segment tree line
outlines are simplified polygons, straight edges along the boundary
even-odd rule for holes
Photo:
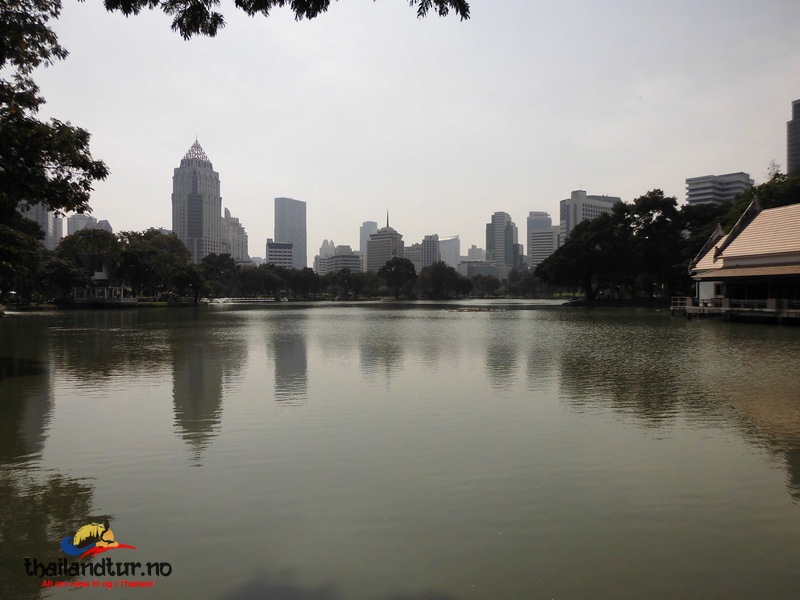
[[[766,183],[751,188],[739,196],[732,205],[703,204],[678,206],[676,197],[666,197],[661,190],[655,189],[637,198],[631,203],[617,203],[611,212],[578,224],[561,247],[536,268],[533,276],[540,281],[580,294],[590,302],[599,298],[630,299],[668,298],[675,295],[692,295],[692,283],[688,268],[719,223],[728,232],[752,201],[757,198],[762,208],[771,208],[800,202],[800,178],[774,172]]]

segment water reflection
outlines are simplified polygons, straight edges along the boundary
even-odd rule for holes
[[[286,573],[276,574],[264,573],[257,576],[224,595],[223,600],[344,600],[346,596],[341,593],[332,583],[320,586],[310,586],[297,583],[293,573]],[[419,592],[397,592],[379,596],[373,596],[374,600],[459,600],[459,597],[446,592],[430,590]]]
[[[0,357],[0,460],[3,464],[23,460],[30,460],[41,454],[50,418],[53,400],[52,377],[47,354],[49,338],[48,330],[37,322],[20,319],[6,319],[0,331],[0,347],[4,356]]]
[[[518,343],[521,312],[515,311],[491,316],[495,318],[487,318],[484,324],[486,335],[484,366],[486,376],[494,389],[506,389],[510,387],[515,376],[519,361]]]
[[[202,314],[194,313],[189,321],[182,321],[170,330],[169,342],[171,351],[175,424],[180,435],[191,447],[194,464],[200,466],[206,448],[219,433],[224,392],[230,383],[236,380],[247,361],[247,348],[241,330],[241,323],[228,313],[219,316],[211,323],[203,320]]]
[[[360,333],[360,354],[359,358],[361,370],[365,376],[384,375],[387,383],[391,380],[392,375],[399,370],[403,359],[404,349],[402,341],[403,326],[405,318],[403,311],[391,312],[375,315],[370,315]]]
[[[276,401],[291,404],[301,403],[307,399],[308,378],[307,329],[308,312],[278,314],[272,321],[268,343],[271,348],[274,361],[274,389]]]

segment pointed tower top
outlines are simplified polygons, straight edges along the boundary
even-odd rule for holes
[[[389,225],[389,211],[387,210],[386,226],[388,229]]]
[[[184,156],[184,160],[189,159],[199,159],[205,161],[210,162],[208,157],[199,143],[196,138],[196,140]]]

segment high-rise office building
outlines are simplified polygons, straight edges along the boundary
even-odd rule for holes
[[[377,233],[378,227],[377,222],[371,221],[366,221],[362,223],[359,232],[360,243],[359,250],[361,255],[362,265],[362,270],[367,271],[367,243],[372,234]]]
[[[402,235],[389,226],[388,213],[387,215],[387,225],[371,235],[367,245],[367,271],[376,272],[388,261],[394,257],[405,258],[404,243],[402,239]]]
[[[565,241],[574,227],[582,221],[594,219],[602,214],[612,212],[614,205],[621,202],[621,197],[589,195],[583,190],[576,190],[571,193],[571,198],[560,201],[560,244]]]
[[[433,234],[424,236],[421,246],[422,254],[422,268],[431,266],[441,260],[440,249],[440,242],[438,234]]]
[[[499,266],[508,267],[508,270],[521,268],[523,263],[523,248],[518,242],[518,231],[509,214],[502,212],[497,212],[492,215],[491,222],[486,224],[486,260]]]
[[[282,243],[291,243],[293,247],[292,267],[296,269],[303,269],[307,267],[307,242],[306,219],[306,202],[278,196],[275,200],[275,216],[274,225],[275,241]]]
[[[460,240],[458,235],[442,238],[440,238],[439,243],[440,260],[453,268],[457,268],[460,261]]]
[[[44,237],[41,241],[45,248],[49,250],[54,250],[58,244],[61,238],[62,219],[56,217],[53,212],[49,211],[45,204],[38,204],[30,206],[23,202],[18,205],[18,212],[26,218],[35,222],[40,226],[44,233]]]
[[[211,162],[197,140],[196,140],[182,159],[179,167],[174,169],[172,201],[172,229],[189,250],[193,263],[200,263],[204,257],[210,254],[221,254],[228,251],[223,229],[219,174],[214,170]]]
[[[800,176],[800,99],[792,101],[792,119],[787,124],[787,175]]]
[[[740,172],[721,175],[710,175],[690,178],[686,178],[686,200],[688,205],[707,204],[730,204],[742,193],[754,185],[754,181],[747,173]]]
[[[97,219],[89,215],[81,214],[77,214],[67,217],[67,235],[71,235],[83,229],[93,229],[97,224]]]
[[[552,221],[548,212],[531,211],[527,219],[527,246],[529,269],[533,270],[559,247],[559,241],[560,225],[552,225]]]
[[[284,242],[276,242],[268,237],[266,247],[266,256],[265,263],[280,267],[289,268],[293,268],[293,247],[292,243]]]
[[[249,263],[250,261],[248,246],[248,236],[244,227],[238,218],[232,216],[229,209],[225,208],[224,213],[223,221],[225,232],[225,242],[227,247],[227,251],[236,262],[245,263]]]

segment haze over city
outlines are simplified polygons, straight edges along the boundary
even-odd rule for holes
[[[366,219],[383,223],[388,209],[392,224],[410,245],[429,233],[460,236],[463,254],[470,245],[485,246],[485,225],[495,211],[508,212],[522,230],[529,210],[548,211],[557,223],[559,202],[577,188],[630,200],[656,187],[683,201],[686,177],[744,171],[762,183],[773,160],[785,171],[786,127],[793,100],[799,97],[800,47],[795,36],[800,7],[796,2],[637,2],[595,3],[471,2],[471,20],[430,16],[421,21],[403,0],[334,3],[328,13],[312,21],[295,22],[289,10],[275,10],[269,18],[250,19],[230,6],[224,11],[228,25],[216,38],[181,39],[163,13],[146,13],[130,19],[106,12],[99,1],[68,3],[54,28],[71,56],[35,75],[47,102],[42,113],[90,130],[94,157],[104,159],[112,171],[107,181],[98,183],[91,202],[96,218],[109,220],[115,231],[171,226],[172,173],[197,136],[220,176],[223,205],[247,228],[251,256],[264,256],[264,241],[273,235],[273,198],[286,195],[307,202],[309,263],[324,238],[358,248],[358,227]]]

